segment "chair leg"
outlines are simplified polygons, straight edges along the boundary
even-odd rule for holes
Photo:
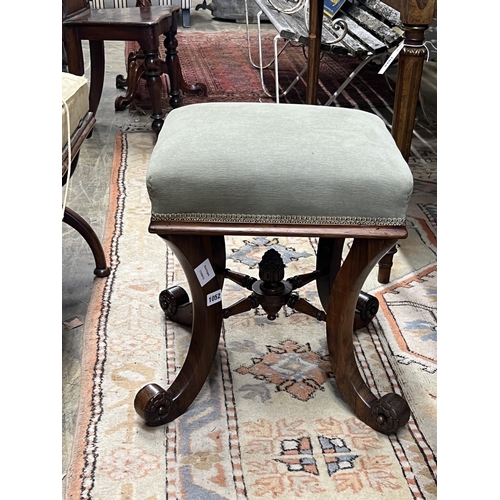
[[[106,258],[100,241],[91,226],[78,214],[66,206],[64,213],[63,221],[80,233],[88,244],[93,254],[96,266],[94,274],[99,277],[104,277],[110,275],[110,269],[106,263]]]
[[[378,279],[379,283],[383,284],[387,284],[390,280],[390,275],[393,264],[393,258],[397,251],[396,244],[380,259],[378,266],[379,266],[378,273]]]
[[[361,375],[355,359],[352,338],[352,328],[356,306],[362,286],[370,271],[378,261],[389,249],[395,245],[396,240],[357,239],[353,241],[351,249],[338,273],[330,295],[327,313],[327,340],[333,371],[338,388],[359,419],[374,429],[385,434],[390,434],[396,432],[398,428],[406,424],[411,414],[407,402],[399,395],[394,393],[386,394],[379,398],[373,394]]]
[[[224,237],[170,235],[164,237],[178,259],[185,273],[191,291],[193,308],[192,338],[185,361],[179,373],[167,390],[154,383],[146,385],[137,394],[133,403],[136,411],[150,426],[157,426],[170,422],[184,413],[196,398],[209,375],[218,347],[223,318],[221,301],[214,301],[209,305],[210,298],[221,292],[223,284],[223,275],[220,270],[225,270],[225,246]],[[195,269],[208,259],[216,275],[206,283],[200,281]]]

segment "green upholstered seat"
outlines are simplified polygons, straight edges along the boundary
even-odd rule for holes
[[[249,103],[202,103],[175,109],[168,115],[153,152],[147,172],[147,184],[152,206],[152,221],[325,224],[342,225],[393,226],[405,225],[407,207],[413,187],[413,176],[383,121],[375,115],[359,110],[304,105]]]

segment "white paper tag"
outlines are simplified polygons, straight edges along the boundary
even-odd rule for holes
[[[404,47],[404,41],[402,41],[399,46],[395,49],[382,67],[379,71],[378,74],[384,74],[385,72]]]
[[[222,290],[220,289],[216,291],[207,295],[207,306],[210,306],[222,301]]]
[[[207,283],[214,277],[215,277],[215,273],[210,262],[208,258],[203,262],[199,266],[195,268],[195,273],[202,287]]]

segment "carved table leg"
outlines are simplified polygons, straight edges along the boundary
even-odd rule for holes
[[[192,84],[187,83],[183,75],[179,57],[176,58],[177,73],[179,81],[179,88],[186,94],[196,95],[202,97],[207,95],[207,88],[205,84],[199,82]],[[169,71],[167,65],[165,61],[161,61],[162,72],[168,75]]]
[[[145,60],[144,58],[145,76],[152,106],[152,113],[151,118],[153,118],[152,129],[158,134],[163,126],[165,114],[162,108],[161,95],[162,89],[160,65],[158,54],[158,50],[144,50]]]
[[[176,16],[174,15],[172,25],[169,31],[165,33],[164,45],[166,54],[165,61],[168,71],[170,82],[170,87],[169,91],[170,97],[170,103],[173,109],[182,106],[182,98],[180,90],[180,67],[177,50],[178,42],[176,38],[177,31],[176,20],[175,22]]]
[[[145,70],[143,54],[137,55],[129,60],[127,78],[126,83],[127,91],[125,96],[120,96],[115,99],[115,110],[122,111],[131,104],[136,94],[141,77],[143,77]],[[120,75],[118,75],[117,80],[117,87],[118,83]]]
[[[184,364],[173,382],[167,390],[154,383],[146,385],[137,393],[134,403],[135,410],[150,426],[157,426],[170,422],[184,413],[197,396],[208,376],[217,351],[222,323],[222,303],[216,301],[209,305],[211,295],[222,290],[223,275],[219,273],[202,286],[194,270],[208,258],[213,269],[224,269],[225,257],[224,236],[198,236],[170,235],[164,237],[180,262],[189,284],[193,302],[193,318],[191,343]]]
[[[359,419],[374,429],[385,434],[395,433],[398,428],[406,424],[409,418],[410,412],[408,405],[402,397],[393,393],[377,398],[363,380],[356,362],[353,348],[352,329],[356,304],[358,300],[362,286],[370,271],[382,256],[395,244],[396,240],[355,239],[348,255],[338,273],[330,295],[327,313],[327,341],[333,370],[338,388]]]
[[[415,121],[417,104],[419,99],[419,94],[424,63],[427,51],[423,44],[425,37],[425,31],[428,25],[412,26],[404,24],[405,36],[405,45],[398,57],[398,66],[392,127],[392,134],[397,145],[403,156],[407,162],[410,155],[410,151]]]
[[[404,159],[408,162],[410,155],[418,100],[424,63],[427,51],[423,44],[425,40],[425,31],[429,25],[421,25],[415,26],[404,24],[405,37],[404,41],[405,45],[398,57],[398,66],[393,118],[391,133]],[[379,268],[378,281],[383,284],[390,282],[390,274],[394,255],[396,251],[395,245],[382,259]]]

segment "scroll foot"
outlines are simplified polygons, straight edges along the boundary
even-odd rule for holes
[[[410,415],[410,409],[405,399],[394,393],[390,393],[384,395],[371,406],[371,412],[375,419],[378,431],[387,434],[395,433],[399,428],[403,426],[408,422]]]
[[[145,386],[140,390],[138,392],[134,400],[134,407],[138,415],[150,426],[158,426],[170,421],[169,416],[169,409],[173,400],[163,388],[156,384],[152,383]]]
[[[192,322],[193,312],[192,304],[189,300],[188,293],[181,287],[175,285],[161,292],[159,298],[160,306],[168,318],[176,323],[187,326],[191,326]]]

